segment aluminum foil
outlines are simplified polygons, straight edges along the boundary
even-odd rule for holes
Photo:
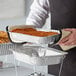
[[[6,43],[2,43],[4,44],[0,44],[0,55],[7,55],[12,54],[12,50],[11,52],[10,49],[16,48],[20,46],[18,44]]]

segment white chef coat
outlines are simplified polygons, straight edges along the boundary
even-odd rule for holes
[[[28,16],[26,20],[26,24],[29,25],[33,25],[38,27],[42,27],[46,21],[46,20],[49,16],[49,8],[50,10],[49,0],[34,0],[34,1],[31,6],[29,15]]]

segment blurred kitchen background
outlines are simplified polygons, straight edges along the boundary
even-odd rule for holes
[[[8,25],[14,25],[21,24],[25,24],[25,21],[29,11],[30,7],[31,4],[33,0],[28,1],[30,0],[0,0],[0,28],[4,30],[6,29],[4,28]]]

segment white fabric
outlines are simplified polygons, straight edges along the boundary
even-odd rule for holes
[[[46,20],[47,17],[48,19],[49,13],[49,1],[47,0],[34,0],[33,4],[31,6],[31,10],[27,19],[26,20],[26,24],[31,25],[29,24],[34,25],[38,27],[42,27],[42,24],[43,26]]]

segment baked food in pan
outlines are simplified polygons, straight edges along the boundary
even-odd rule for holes
[[[0,31],[0,43],[6,43],[10,42],[8,37],[7,32],[3,31]]]

